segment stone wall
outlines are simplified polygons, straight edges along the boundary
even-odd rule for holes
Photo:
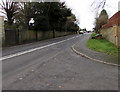
[[[102,33],[103,38],[104,38],[109,41],[113,43],[114,45],[115,43],[115,27],[111,27],[109,28],[100,30],[101,35]],[[118,31],[118,35],[119,41],[119,47],[120,45],[120,25],[118,28],[119,33]]]
[[[0,45],[1,48],[4,37],[4,23],[3,19],[4,21],[4,17],[0,16],[0,43],[1,47]]]

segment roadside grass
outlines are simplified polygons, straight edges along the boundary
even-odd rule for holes
[[[92,37],[96,35],[96,33],[92,33],[91,36]]]
[[[90,38],[87,42],[87,47],[93,50],[100,52],[106,53],[112,55],[116,55],[114,56],[118,55],[118,50],[113,43],[110,42],[104,39],[92,39]],[[94,36],[95,36],[95,34],[94,32],[91,36],[91,37]]]

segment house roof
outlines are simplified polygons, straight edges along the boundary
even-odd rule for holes
[[[120,11],[119,11],[116,13],[109,19],[108,20],[106,24],[101,27],[103,28],[108,28],[113,26],[114,25],[119,25],[120,23]]]

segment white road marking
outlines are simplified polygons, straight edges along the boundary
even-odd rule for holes
[[[2,57],[0,57],[0,61],[3,60],[9,59],[15,57],[29,53],[34,51],[42,49],[48,47],[59,44],[72,39],[79,37],[80,35],[70,38],[67,38],[69,39],[64,40],[54,43],[46,45],[41,47],[35,48],[21,52],[19,52],[15,54],[10,55]]]

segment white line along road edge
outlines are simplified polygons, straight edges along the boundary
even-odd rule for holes
[[[15,54],[10,55],[2,57],[0,57],[0,60],[4,60],[18,56],[32,52],[38,50],[48,47],[59,44],[64,42],[75,38],[76,37],[76,38],[80,36],[80,35],[76,36],[71,38],[67,38],[69,39],[64,40],[54,43],[46,45],[41,47],[35,48],[21,52],[19,52]]]

